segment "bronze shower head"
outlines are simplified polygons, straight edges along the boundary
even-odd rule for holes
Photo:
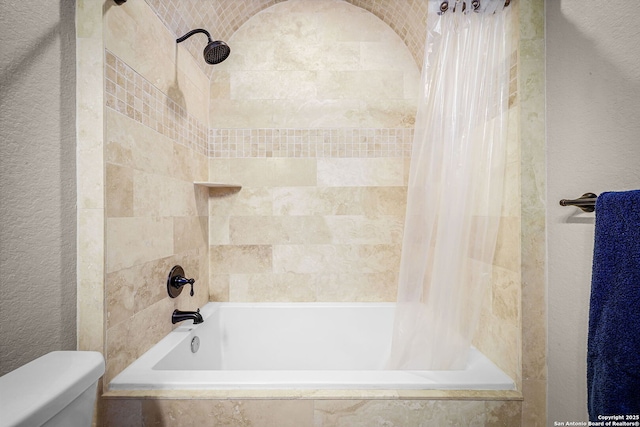
[[[204,49],[203,54],[206,62],[213,65],[220,63],[228,57],[230,53],[230,48],[224,41],[213,41],[209,33],[203,29],[196,29],[191,31],[190,31],[183,36],[177,39],[176,42],[179,43],[185,40],[194,34],[199,33],[204,33],[208,39],[208,43]]]

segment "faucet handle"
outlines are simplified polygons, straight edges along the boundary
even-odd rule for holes
[[[171,269],[167,281],[167,289],[168,293],[171,298],[176,298],[182,291],[182,287],[188,284],[191,284],[190,296],[194,296],[194,291],[193,286],[195,282],[195,278],[187,279],[184,275],[184,271],[181,266],[177,265]]]
[[[172,286],[179,288],[188,284],[190,284],[191,285],[190,296],[194,296],[194,293],[193,286],[195,282],[195,279],[191,278],[191,280],[181,276],[175,276],[171,279],[172,281]]]

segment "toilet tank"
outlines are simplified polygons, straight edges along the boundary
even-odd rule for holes
[[[0,378],[0,427],[29,426],[65,427],[74,426],[91,426],[97,390],[97,384],[105,369],[104,357],[99,352],[81,351],[53,351],[5,375]]]

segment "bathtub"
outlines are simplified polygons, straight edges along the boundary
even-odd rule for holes
[[[404,371],[384,369],[391,338],[395,305],[391,303],[209,303],[200,309],[205,322],[194,326],[190,320],[178,327],[113,379],[109,385],[110,390],[228,390],[295,389],[354,389],[471,390],[516,390],[513,380],[476,349],[472,347],[466,370],[453,371]]]

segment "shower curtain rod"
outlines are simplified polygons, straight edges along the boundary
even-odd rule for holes
[[[470,3],[474,11],[478,10],[481,4],[481,0],[451,0],[454,4],[452,5],[452,9],[454,13],[459,2],[462,2],[462,12],[466,11],[467,3]],[[450,1],[446,0],[440,4],[440,14],[447,12],[449,9],[449,5]],[[506,7],[510,5],[511,0],[505,0],[504,7]]]
[[[577,199],[564,199],[560,200],[560,206],[575,206],[581,209],[585,212],[595,212],[595,204],[598,196],[593,193],[586,193]]]

